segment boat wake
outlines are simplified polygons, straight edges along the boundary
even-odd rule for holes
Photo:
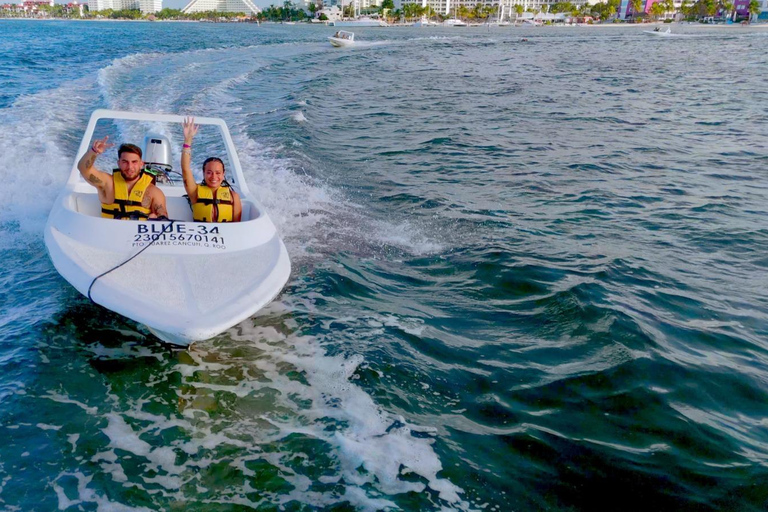
[[[422,508],[470,510],[461,488],[439,474],[444,469],[432,446],[436,432],[413,424],[380,408],[362,386],[367,379],[387,377],[370,370],[361,356],[328,355],[319,339],[296,333],[290,314],[281,304],[273,304],[261,315],[268,325],[242,325],[225,336],[171,355],[160,346],[138,345],[129,332],[122,342],[88,343],[79,333],[59,334],[46,350],[52,358],[44,367],[63,365],[62,370],[77,376],[44,392],[42,399],[56,403],[63,417],[88,419],[84,431],[69,436],[66,422],[48,421],[42,428],[60,442],[63,456],[55,464],[62,469],[51,483],[57,495],[60,508],[77,504],[109,506],[120,504],[114,493],[105,493],[98,481],[106,476],[144,498],[151,510],[166,509],[175,502],[234,504],[247,507],[284,506],[290,503],[324,507],[346,504],[363,511],[406,507],[417,495]],[[104,384],[84,398],[79,390],[90,377],[79,372],[84,367],[94,368]],[[64,347],[75,348],[76,358],[66,358]],[[76,462],[86,456],[92,463],[86,466]],[[160,383],[174,382],[172,389]],[[218,486],[223,477],[227,488]]]
[[[0,318],[9,341],[15,332],[40,338],[35,352],[17,356],[46,370],[46,377],[21,384],[4,402],[37,411],[35,400],[48,401],[56,414],[31,424],[9,417],[17,432],[58,446],[56,459],[42,458],[60,471],[49,483],[61,509],[73,506],[117,507],[137,501],[124,492],[139,494],[150,510],[166,509],[182,501],[246,506],[283,505],[291,502],[323,507],[346,503],[358,509],[408,508],[416,498],[423,508],[469,509],[461,489],[441,474],[443,466],[433,446],[434,433],[380,407],[359,382],[377,376],[360,355],[335,353],[337,348],[304,332],[283,308],[311,307],[311,298],[301,296],[273,304],[266,311],[189,351],[173,352],[154,341],[145,328],[89,304],[61,281],[41,249],[44,221],[67,177],[83,127],[93,107],[223,116],[229,121],[247,181],[270,214],[298,265],[320,261],[337,252],[374,253],[389,245],[416,252],[433,250],[412,225],[386,225],[369,218],[340,191],[327,185],[293,156],[284,156],[284,147],[254,131],[254,118],[267,124],[289,112],[278,92],[255,107],[242,100],[239,89],[263,78],[253,49],[230,49],[225,53],[238,64],[221,67],[223,50],[171,55],[154,54],[126,56],[95,74],[17,100],[12,108],[1,111],[0,146],[10,167],[25,169],[25,176],[10,175],[2,192],[2,250],[16,252],[18,262],[33,260],[34,277],[17,271],[1,275],[9,293],[36,306],[6,309]],[[161,61],[170,65],[163,83],[144,90]],[[140,135],[118,125],[119,137],[130,142]],[[238,69],[231,77],[221,69]]]

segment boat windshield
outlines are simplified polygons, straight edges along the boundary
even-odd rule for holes
[[[181,123],[125,119],[101,118],[96,124],[88,148],[96,140],[109,135],[109,142],[114,144],[96,161],[96,167],[106,172],[116,167],[118,158],[117,152],[121,143],[129,143],[140,147],[143,153],[142,158],[145,165],[145,171],[155,176],[159,185],[174,187],[183,187],[180,159],[184,137]],[[235,179],[231,160],[227,151],[225,141],[219,128],[214,125],[201,124],[195,137],[192,152],[192,170],[197,182],[202,181],[202,165],[206,158],[216,156],[224,162],[227,180],[234,185]]]

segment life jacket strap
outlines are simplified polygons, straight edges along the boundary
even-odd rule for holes
[[[209,205],[216,205],[220,204],[229,205],[234,205],[234,201],[230,200],[226,200],[209,198],[198,198],[197,202],[202,204]]]
[[[138,211],[127,212],[122,210],[113,210],[102,208],[102,213],[111,216],[115,219],[144,220],[148,220],[148,214]]]

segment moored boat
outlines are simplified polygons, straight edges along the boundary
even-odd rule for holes
[[[443,22],[443,26],[458,27],[464,27],[468,26],[467,23],[463,22],[463,21],[456,18],[451,18],[453,19],[448,19],[444,21]]]
[[[94,302],[146,326],[159,338],[169,343],[184,345],[210,338],[250,317],[279,294],[290,275],[290,261],[285,247],[267,213],[249,191],[232,139],[225,122],[217,118],[195,118],[210,142],[210,153],[221,156],[226,164],[227,180],[240,194],[242,206],[242,221],[226,223],[194,222],[181,180],[174,179],[169,138],[164,134],[180,130],[183,116],[98,110],[92,114],[84,134],[68,180],[55,202],[45,228],[45,244],[55,268],[71,285]],[[95,132],[117,140],[117,129],[124,133],[148,132],[150,125],[155,132],[145,138],[144,161],[152,160],[149,171],[157,175],[156,185],[165,194],[169,220],[117,220],[101,217],[102,207],[96,189],[83,179],[76,165],[91,146]]]
[[[337,20],[328,22],[328,26],[343,27],[387,27],[388,25],[384,20],[368,17],[370,16],[363,16],[357,18],[341,20]]]

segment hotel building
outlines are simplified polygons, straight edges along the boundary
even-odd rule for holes
[[[109,9],[116,10],[126,10],[137,9],[146,14],[158,12],[162,9],[162,0],[88,0],[89,11],[101,11]]]
[[[181,11],[187,13],[211,11],[242,13],[253,15],[260,13],[261,9],[254,4],[252,0],[191,0]]]

